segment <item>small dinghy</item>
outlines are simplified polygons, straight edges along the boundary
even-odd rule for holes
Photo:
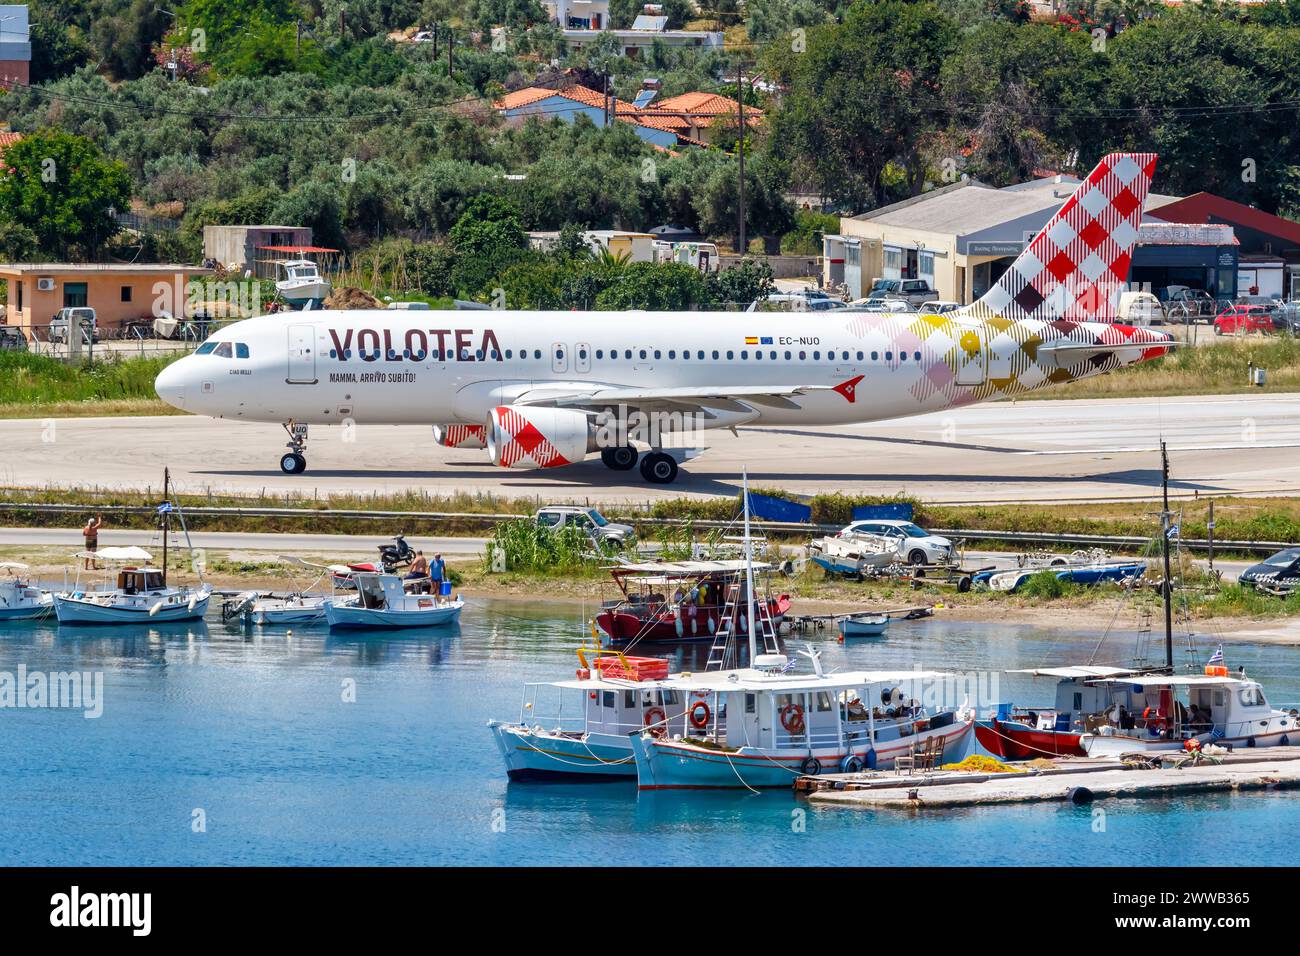
[[[455,623],[464,605],[464,601],[447,593],[438,595],[406,592],[402,578],[392,574],[369,572],[355,572],[351,577],[357,592],[355,596],[331,601],[325,605],[324,612],[330,628],[378,628],[382,629],[435,626]],[[443,590],[451,590],[447,581]]]
[[[840,618],[838,623],[841,636],[845,639],[867,637],[878,637],[883,635],[888,627],[890,619],[887,614],[879,613],[861,613]]]
[[[21,572],[28,570],[28,565],[18,562],[0,562],[0,622],[41,619],[53,613],[53,596],[49,591],[33,585]]]
[[[838,535],[825,537],[812,541],[808,547],[809,560],[823,568],[829,576],[840,576],[860,579],[868,573],[903,561],[899,551],[900,540],[855,532],[845,532]]]

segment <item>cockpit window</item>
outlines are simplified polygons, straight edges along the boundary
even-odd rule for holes
[[[196,351],[196,355],[205,355],[214,351],[217,347],[217,343],[208,341],[201,344]]]
[[[243,359],[249,358],[249,346],[245,343],[235,343],[235,354],[236,358]]]
[[[217,357],[230,358],[233,356],[232,342],[222,342],[217,345],[214,353]]]

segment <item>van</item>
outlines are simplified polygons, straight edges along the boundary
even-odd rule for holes
[[[69,322],[74,319],[82,328],[83,340],[86,344],[98,343],[99,339],[95,309],[87,307],[64,307],[52,318],[49,328],[49,341],[54,342],[66,342],[68,337]]]
[[[1163,325],[1166,318],[1164,307],[1153,293],[1141,291],[1126,291],[1121,293],[1118,309],[1118,323],[1128,325]]]

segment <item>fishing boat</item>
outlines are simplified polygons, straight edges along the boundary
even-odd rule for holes
[[[309,304],[319,304],[332,293],[332,284],[321,275],[318,265],[313,261],[304,259],[292,260],[276,262],[277,276],[275,287],[279,297],[291,305],[301,308]]]
[[[1124,684],[1098,683],[1107,679],[1139,672],[1129,668],[1108,666],[1081,665],[1012,670],[1007,673],[1056,678],[1054,704],[1040,708],[1015,706],[1009,703],[1000,703],[991,715],[976,721],[974,730],[977,741],[988,752],[1002,759],[1019,760],[1061,756],[1087,756],[1079,740],[1082,735],[1118,704],[1130,708],[1132,704]]]
[[[597,627],[614,642],[669,642],[714,640],[726,612],[728,592],[745,569],[745,562],[738,560],[627,563],[610,569],[611,576],[620,593],[619,597],[603,602],[594,620]],[[792,603],[788,593],[764,598],[767,614],[777,629]],[[772,565],[760,562],[752,565],[756,572],[771,571]],[[742,621],[739,629],[744,630],[748,624]]]
[[[241,593],[222,607],[223,618],[227,620],[242,617],[250,623],[258,625],[308,625],[325,621],[325,605],[334,598],[329,595],[296,592],[283,595],[267,595],[251,591]]]
[[[900,757],[927,753],[934,765],[959,759],[966,752],[974,716],[968,709],[928,708],[921,704],[925,686],[947,679],[947,674],[923,670],[822,672],[819,653],[810,647],[805,653],[813,662],[814,674],[794,674],[785,655],[758,655],[753,666],[740,671],[684,676],[663,682],[663,690],[674,690],[693,702],[691,733],[677,738],[656,727],[631,736],[640,790],[789,788],[796,776],[891,768]]]
[[[861,579],[869,572],[904,562],[900,549],[904,543],[904,539],[854,532],[843,532],[837,535],[816,539],[807,546],[809,559],[831,575]]]
[[[41,619],[53,614],[53,596],[51,592],[33,584],[22,572],[29,570],[29,565],[19,562],[0,562],[0,622]]]
[[[152,557],[145,549],[130,546],[101,548],[96,552],[80,552],[76,557],[101,560],[115,567],[115,578],[109,586],[93,589],[82,589],[78,583],[72,590],[55,594],[53,598],[55,614],[61,624],[121,624],[195,620],[205,616],[212,590],[210,585],[201,583],[198,587],[168,585],[164,569],[148,565]]]
[[[450,582],[444,583],[444,594],[435,595],[407,592],[400,576],[378,572],[355,572],[351,577],[356,590],[355,596],[328,601],[323,608],[330,628],[373,628],[384,629],[438,626],[457,622],[464,604],[463,600],[450,596]]]
[[[517,721],[489,720],[488,725],[504,761],[510,780],[604,781],[637,777],[629,734],[647,727],[685,735],[691,718],[691,702],[677,690],[662,685],[668,676],[668,661],[662,658],[630,657],[612,649],[578,649],[579,667],[572,679],[526,684]]]
[[[883,636],[888,628],[890,618],[887,614],[871,612],[843,616],[837,620],[841,638],[846,639]]]

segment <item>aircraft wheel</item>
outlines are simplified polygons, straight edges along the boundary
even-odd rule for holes
[[[631,445],[616,448],[604,449],[600,452],[602,463],[611,470],[622,471],[630,470],[637,465],[637,452]]]
[[[290,474],[300,474],[305,471],[306,465],[305,457],[300,454],[291,452],[283,455],[280,461],[280,466],[283,472]]]
[[[642,476],[647,482],[658,484],[668,484],[674,481],[678,473],[678,465],[672,457],[662,452],[653,452],[645,455],[641,460],[640,468]]]

